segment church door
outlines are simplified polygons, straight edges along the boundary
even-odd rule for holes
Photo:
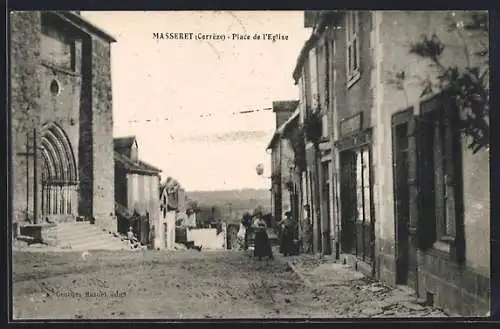
[[[77,203],[77,186],[78,182],[77,175],[77,169],[74,154],[69,140],[63,129],[55,123],[51,125],[47,125],[42,128],[41,156],[42,176],[42,203],[41,205],[43,217],[58,221],[64,218],[73,217],[76,215]]]

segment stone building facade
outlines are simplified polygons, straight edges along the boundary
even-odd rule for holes
[[[114,138],[114,144],[115,178],[115,200],[117,204],[117,209],[124,209],[124,211],[117,211],[118,221],[118,233],[126,234],[131,224],[135,232],[139,236],[139,240],[145,245],[153,243],[155,225],[158,221],[160,205],[160,195],[159,191],[161,170],[139,159],[137,139],[133,136],[128,137]]]
[[[78,216],[95,218],[97,224],[111,230],[117,230],[114,215],[113,122],[112,107],[110,48],[115,39],[74,12],[32,12],[11,12],[11,82],[11,171],[12,211],[13,221],[21,224],[25,222],[38,223],[47,218],[53,221],[73,220]]]
[[[489,147],[484,148],[475,153],[469,148],[470,136],[460,132],[459,118],[450,101],[435,84],[439,72],[429,66],[429,61],[409,53],[409,43],[421,41],[422,35],[438,40],[445,46],[439,60],[444,67],[456,67],[462,71],[471,66],[487,73],[489,62],[477,54],[488,44],[488,32],[468,28],[477,12],[464,12],[438,11],[434,12],[373,12],[371,39],[375,70],[372,75],[372,84],[376,101],[373,108],[376,183],[374,187],[378,197],[376,201],[378,277],[387,281],[408,284],[418,291],[420,296],[451,312],[465,316],[485,315],[490,309],[491,290],[490,285],[490,201]],[[434,92],[424,95],[425,89],[417,82],[430,78]],[[405,81],[399,85],[391,82],[391,77],[404,71]]]
[[[273,102],[273,111],[275,114],[276,126],[276,130],[267,148],[271,153],[271,206],[271,212],[276,221],[280,221],[283,217],[283,212],[291,210],[293,195],[287,186],[287,182],[291,181],[293,173],[292,172],[294,164],[293,151],[289,141],[283,137],[284,130],[291,118],[294,117],[294,113],[298,105],[298,101],[293,100],[287,101],[277,101]]]
[[[331,119],[329,136],[332,167],[319,167],[319,174],[311,177],[312,186],[322,184],[322,177],[329,176],[331,214],[322,211],[317,226],[324,234],[329,227],[332,244],[338,246],[336,254],[352,263],[366,274],[393,284],[407,285],[416,290],[421,299],[458,315],[483,315],[489,310],[491,294],[490,281],[490,242],[489,147],[474,150],[470,148],[471,136],[461,130],[465,112],[456,111],[455,103],[438,84],[439,69],[454,68],[461,73],[472,67],[488,78],[488,62],[483,53],[488,44],[488,33],[483,27],[469,28],[478,23],[477,12],[326,11],[306,13],[305,26],[313,28],[313,32],[301,51],[293,76],[301,95],[301,123],[309,115],[307,111],[318,108]],[[430,41],[442,46],[437,68],[426,59],[411,52],[411,44]],[[329,147],[320,142],[320,153],[312,151],[308,159],[308,167],[323,158],[321,149]],[[325,208],[323,188],[319,194],[306,197]],[[318,238],[317,253],[325,249]],[[486,117],[486,130],[490,126]]]

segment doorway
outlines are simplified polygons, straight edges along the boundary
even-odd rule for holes
[[[322,239],[323,250],[325,254],[330,255],[332,251],[331,244],[331,239],[330,235],[331,231],[331,205],[330,207],[331,200],[330,187],[331,189],[330,172],[330,168],[331,162],[327,161],[322,163],[322,175],[323,179],[322,190],[322,201],[323,211],[322,216],[324,216],[323,224],[326,226],[323,228]]]
[[[411,115],[407,113],[404,118],[397,121],[393,119],[393,163],[395,217],[396,271],[396,284],[400,284],[407,285],[415,289],[417,281],[416,256],[416,248],[413,246],[410,231],[410,189],[411,183],[414,179],[410,174],[410,131],[409,127]]]
[[[340,159],[341,177],[340,181],[341,185],[340,199],[341,203],[341,244],[342,252],[356,255],[356,229],[355,224],[357,216],[357,205],[356,168],[356,153],[352,151],[344,151],[340,153]]]
[[[371,151],[370,146],[365,144],[358,146],[354,149],[346,150],[341,152],[340,157],[341,175],[340,179],[341,187],[340,195],[341,207],[341,247],[343,252],[354,255],[359,259],[369,264],[373,264],[375,243],[373,205],[372,198]]]

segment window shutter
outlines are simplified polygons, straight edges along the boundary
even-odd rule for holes
[[[408,122],[408,128],[407,132],[408,136],[408,176],[409,198],[409,231],[410,235],[414,236],[417,232],[417,228],[419,211],[418,207],[419,199],[419,194],[417,180],[418,177],[417,172],[418,165],[417,162],[417,125],[415,117],[411,116]]]
[[[418,176],[418,184],[410,185],[410,221],[416,220],[418,244],[418,248],[422,250],[426,250],[432,246],[435,240],[435,233],[436,231],[433,211],[427,211],[433,209],[434,203],[429,203],[429,198],[433,199],[433,195],[429,195],[428,190],[432,188],[427,178],[432,167],[432,159],[428,157],[430,149],[432,151],[432,136],[428,133],[433,131],[433,123],[426,118],[419,117],[419,118],[414,117],[410,125],[412,129],[409,129],[410,138],[409,139],[409,149],[414,149],[414,151],[409,151],[409,162],[416,166],[415,170],[412,170],[414,176]],[[416,218],[420,213],[420,218]]]
[[[461,136],[454,136],[452,114],[448,105],[443,108],[444,112],[444,123],[445,129],[444,140],[445,146],[444,153],[446,161],[445,176],[446,214],[447,212],[446,224],[447,222],[446,235],[452,237],[456,237],[456,227],[455,222],[456,218],[455,201],[456,188],[455,185],[455,170],[454,151],[455,147],[454,139]]]
[[[463,181],[461,178],[463,168],[462,163],[461,136],[458,123],[459,119],[459,115],[456,107],[450,102],[445,105],[445,120],[446,130],[445,139],[447,163],[446,168],[446,180],[448,217],[448,222],[447,233],[453,237],[450,248],[452,259],[459,263],[465,262],[465,243],[464,220],[463,197]]]

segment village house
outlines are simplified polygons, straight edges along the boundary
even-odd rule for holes
[[[409,285],[426,302],[460,315],[482,315],[489,310],[491,291],[489,286],[490,276],[489,144],[477,147],[472,142],[479,140],[480,145],[488,135],[488,120],[480,118],[473,122],[474,127],[460,131],[466,118],[457,108],[453,85],[443,88],[437,83],[440,72],[488,77],[483,47],[488,46],[488,34],[476,12],[427,12],[327,11],[305,13],[306,26],[314,28],[311,37],[304,45],[294,72],[301,94],[301,121],[308,136],[307,125],[317,127],[326,114],[326,123],[321,126],[332,130],[309,139],[307,147],[315,150],[307,160],[308,172],[319,169],[316,175],[306,174],[306,185],[312,185],[313,196],[302,196],[321,204],[315,222],[325,238],[330,227],[330,240],[338,257],[342,257],[367,274],[390,283]],[[329,138],[331,167],[316,166],[321,161]],[[325,200],[325,188],[314,188],[329,181],[330,200]],[[324,249],[318,238],[316,252]],[[472,104],[478,101],[482,94],[476,94]],[[438,52],[433,56],[424,56],[433,50]],[[431,68],[433,58],[436,66]]]
[[[179,214],[182,213],[186,216],[187,204],[187,199],[185,189],[182,188],[177,181],[169,177],[161,187],[159,200],[160,200],[158,224],[156,227],[155,238],[156,236],[155,249],[172,249],[179,238],[180,238],[178,233],[176,237],[176,221],[180,218]]]
[[[139,159],[137,139],[133,136],[114,138],[115,183],[115,192],[116,212],[118,220],[118,232],[125,235],[131,225],[140,242],[144,245],[147,245],[153,242],[154,234],[154,227],[158,220],[160,204],[159,195],[160,176],[161,170]]]
[[[293,196],[291,192],[291,186],[287,186],[287,184],[293,183],[292,178],[295,165],[293,156],[294,152],[288,140],[283,138],[284,129],[292,120],[298,117],[296,111],[299,101],[291,100],[289,101],[277,101],[273,102],[273,111],[275,114],[276,126],[276,130],[267,148],[271,153],[271,211],[274,218],[278,221],[282,219],[284,211],[290,210],[294,211],[295,207],[293,200]],[[293,209],[291,208],[293,203]]]
[[[299,109],[299,122],[298,135],[303,135],[305,152],[305,169],[301,173],[301,196],[303,205],[308,205],[313,226],[313,251],[326,254],[332,253],[337,237],[333,217],[334,211],[332,175],[333,165],[332,145],[333,123],[331,115],[333,105],[332,68],[333,48],[326,32],[322,34],[315,30],[309,39],[305,43],[298,57],[296,66],[293,72],[294,82],[298,85],[300,98]],[[305,27],[310,27],[309,20],[310,12],[306,12],[306,22]]]
[[[11,208],[13,221],[16,225],[39,224],[47,220],[53,223],[64,221],[74,221],[78,216],[94,220],[97,225],[116,232],[116,221],[114,215],[113,129],[110,48],[115,39],[80,16],[78,12],[26,11],[11,13],[11,119],[12,131],[10,136],[11,158],[10,177],[12,196]]]

